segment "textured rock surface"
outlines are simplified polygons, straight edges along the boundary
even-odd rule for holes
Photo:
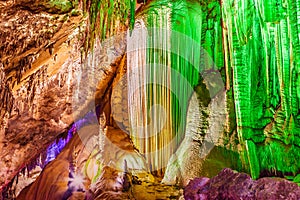
[[[118,61],[124,52],[126,43],[124,34],[112,38],[102,44],[101,49],[99,41],[93,55],[89,54],[85,60],[82,53],[84,44],[83,40],[85,36],[82,32],[85,28],[86,22],[80,11],[75,15],[68,9],[64,11],[50,10],[44,6],[35,6],[35,3],[44,5],[45,1],[28,1],[24,2],[10,1],[0,1],[0,25],[1,29],[0,36],[1,44],[0,59],[0,79],[1,85],[0,95],[1,101],[0,108],[0,150],[1,154],[0,169],[0,191],[24,167],[33,160],[53,142],[59,134],[64,133],[74,121],[95,107],[105,96],[107,88],[113,80],[117,66],[112,64]],[[116,27],[122,24],[115,24]],[[63,1],[58,1],[63,4]]]
[[[148,161],[152,166],[153,171],[157,171],[162,176],[169,159],[179,146],[185,137],[186,115],[190,99],[196,86],[205,82],[209,95],[201,94],[203,101],[210,101],[210,97],[214,97],[219,92],[224,90],[223,80],[218,70],[222,68],[223,63],[222,50],[222,40],[220,14],[216,10],[221,9],[219,5],[193,1],[165,1],[149,1],[145,8],[137,16],[132,42],[128,41],[128,76],[132,79],[128,79],[129,105],[130,121],[134,143],[145,154]],[[200,131],[198,137],[201,141],[209,128],[213,130],[215,120],[212,116],[225,115],[225,104],[224,108],[218,113],[212,114],[210,119],[202,120],[202,127],[194,131]],[[221,129],[217,125],[215,130],[209,132],[218,135]],[[207,110],[203,109],[203,115],[209,115]],[[193,122],[197,124],[199,119],[195,118]],[[184,148],[189,148],[186,142]],[[214,41],[213,47],[209,44]],[[207,123],[211,123],[210,128]]]
[[[186,185],[191,178],[199,176],[204,176],[205,171],[214,171],[211,169],[204,167],[204,163],[213,147],[216,145],[220,145],[219,140],[223,137],[225,114],[225,92],[221,93],[211,100],[209,104],[205,106],[203,102],[198,98],[196,93],[191,97],[187,113],[187,122],[184,140],[182,142],[177,150],[172,156],[168,164],[164,177],[163,182],[167,184],[173,184]]]
[[[208,178],[196,178],[193,180],[191,180],[184,190],[184,196],[186,200],[200,200],[227,199],[237,200],[240,199],[259,199],[263,200],[286,199],[295,199],[295,200],[300,198],[300,187],[296,184],[288,181],[284,179],[276,178],[263,178],[256,180],[252,180],[250,176],[244,173],[238,173],[231,170],[232,169],[225,168],[216,176],[210,179]]]
[[[27,73],[22,78],[22,83],[19,83],[15,91],[9,86],[12,96],[8,101],[13,105],[6,122],[5,126],[2,126],[1,142],[2,158],[0,163],[2,170],[0,172],[5,174],[0,181],[1,185],[12,178],[16,172],[37,155],[48,144],[54,140],[58,134],[64,132],[73,121],[71,102],[72,91],[72,87],[68,82],[67,78],[71,78],[68,73],[70,69],[74,69],[80,67],[80,52],[76,45],[77,42],[73,40],[70,47],[66,42],[62,44],[53,52],[60,54],[55,58],[54,54],[50,56],[49,52],[41,50],[40,55],[49,54],[47,59],[42,58],[36,60],[36,65],[32,67],[32,71]],[[17,82],[15,74],[12,79],[12,82]],[[12,83],[6,79],[7,84]],[[6,78],[10,77],[7,73]],[[67,36],[64,41],[67,42]],[[74,28],[71,32],[75,31]]]

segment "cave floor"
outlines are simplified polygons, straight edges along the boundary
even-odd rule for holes
[[[162,184],[159,181],[151,182],[144,181],[140,183],[132,185],[127,192],[123,192],[121,191],[117,192],[113,191],[106,191],[104,192],[100,195],[93,198],[92,199],[98,200],[102,199],[103,200],[107,200],[111,199],[118,200],[127,200],[125,199],[132,200],[173,200],[184,199],[183,196],[183,189],[177,186],[170,185],[166,185]],[[82,190],[82,192],[73,192],[72,196],[67,200],[83,200],[87,198],[85,198],[85,194]]]
[[[139,185],[135,184],[131,187],[129,192],[133,195],[134,199],[141,200],[171,200],[180,199],[183,194],[183,189],[177,186],[170,185],[166,185],[162,184],[158,181],[153,181],[155,182],[143,182]]]

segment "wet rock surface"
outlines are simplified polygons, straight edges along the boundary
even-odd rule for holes
[[[280,178],[273,178],[267,177],[256,180],[252,180],[250,176],[244,173],[237,173],[230,169],[225,168],[216,176],[210,179],[208,178],[195,178],[194,180],[190,181],[184,191],[184,198],[187,200],[229,199],[237,200],[240,199],[259,199],[263,200],[286,199],[300,199],[300,187],[296,184]]]

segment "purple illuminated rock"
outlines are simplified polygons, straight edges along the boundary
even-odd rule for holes
[[[248,200],[255,200],[259,199],[263,200],[286,199],[292,200],[293,199],[300,199],[300,187],[296,184],[287,180],[279,178],[263,178],[256,180],[252,180],[250,176],[244,173],[237,173],[229,169],[223,169],[218,175],[210,179],[206,178],[196,178],[193,180],[191,180],[184,190],[184,196],[186,200],[205,200],[222,199],[241,200],[239,199]]]

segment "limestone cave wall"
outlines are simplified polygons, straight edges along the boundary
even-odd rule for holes
[[[0,182],[1,190],[25,167],[37,159],[58,136],[66,132],[74,121],[87,112],[90,102],[99,101],[105,97],[105,92],[116,73],[116,65],[112,65],[119,60],[125,52],[123,35],[118,36],[103,45],[107,48],[97,48],[96,37],[105,38],[112,34],[125,28],[127,13],[126,4],[120,7],[121,11],[111,12],[115,5],[100,5],[100,2],[92,1],[0,1],[0,8],[0,31],[1,44],[0,59],[1,87],[0,95],[1,101],[0,134],[1,142],[0,146],[1,152],[1,177]],[[74,97],[78,94],[74,91],[80,91],[84,99],[74,107]],[[81,89],[83,81],[91,77],[101,81],[96,83],[92,82],[85,83],[86,90]],[[97,66],[97,70],[87,73],[85,66],[93,67],[90,63]],[[111,20],[108,26],[100,30],[95,27],[102,27],[101,23],[107,22],[107,20]],[[108,57],[107,52],[108,48],[114,49]],[[103,9],[101,18],[97,9]],[[89,90],[89,86],[94,88]]]

